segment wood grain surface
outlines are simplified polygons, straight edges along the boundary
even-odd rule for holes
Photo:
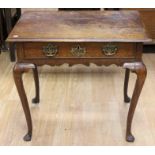
[[[151,41],[147,36],[139,15],[138,11],[75,11],[37,11],[24,12],[16,26],[8,37],[7,41],[12,42],[35,41],[50,42],[48,41],[57,42],[93,42],[91,41],[100,42],[114,41],[117,42],[147,42]]]
[[[135,58],[136,54],[136,48],[137,48],[136,44],[128,43],[115,43],[116,47],[118,47],[117,53],[111,56],[108,56],[104,55],[103,50],[103,48],[107,46],[107,43],[73,43],[69,42],[71,43],[54,43],[53,45],[57,46],[58,52],[56,55],[57,56],[51,57],[52,58],[46,56],[43,51],[43,47],[45,47],[49,44],[47,43],[24,43],[23,46],[24,53],[25,59],[29,59],[50,58],[50,59],[57,58],[79,58],[71,53],[72,48],[79,46],[82,48],[84,48],[86,52],[83,56],[80,57],[85,58],[121,58]],[[20,50],[19,52],[21,52]]]
[[[155,17],[154,19],[155,15],[155,8],[132,8],[128,9],[129,10],[137,10],[139,11],[143,22],[145,26],[149,36],[153,39],[155,39]],[[124,8],[123,10],[127,10],[127,9]]]

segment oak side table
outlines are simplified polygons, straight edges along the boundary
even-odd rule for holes
[[[120,66],[126,69],[124,87],[124,102],[130,102],[130,99],[127,94],[129,75],[130,71],[136,73],[137,78],[130,105],[127,119],[126,138],[127,142],[134,142],[134,137],[131,131],[131,127],[134,113],[146,76],[147,71],[142,59],[142,42],[150,42],[151,40],[147,35],[141,21],[139,13],[136,11],[69,11],[60,11],[62,12],[54,11],[50,12],[46,11],[41,11],[37,12],[25,12],[20,19],[6,41],[16,43],[17,49],[17,61],[13,69],[14,80],[18,91],[27,122],[28,131],[24,138],[25,141],[30,141],[32,137],[32,122],[26,94],[23,86],[22,75],[31,68],[33,71],[34,75],[36,95],[32,102],[35,103],[39,103],[39,83],[37,66],[45,65],[60,65],[67,62],[70,65],[80,64],[89,65],[91,62],[100,66],[103,65],[107,66],[113,64]]]

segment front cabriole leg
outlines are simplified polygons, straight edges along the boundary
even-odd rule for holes
[[[13,72],[14,79],[17,89],[22,105],[26,119],[28,128],[28,132],[27,133],[24,137],[25,142],[26,141],[30,141],[32,136],[32,121],[29,107],[27,98],[23,84],[22,75],[30,69],[34,69],[36,66],[34,64],[24,63],[16,63],[14,67]]]
[[[133,72],[136,73],[137,77],[135,86],[131,101],[131,103],[129,109],[127,120],[126,138],[127,141],[130,142],[134,142],[135,139],[133,135],[132,134],[131,130],[132,122],[136,106],[142,89],[146,78],[147,72],[145,65],[144,66],[143,62],[137,62],[135,63],[126,63],[122,66],[127,69],[128,69]]]

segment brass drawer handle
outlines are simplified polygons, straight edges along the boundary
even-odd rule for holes
[[[58,54],[58,47],[57,46],[50,43],[49,44],[43,47],[43,53],[46,54],[44,55],[48,57],[52,57],[56,56],[57,52]]]
[[[86,49],[81,47],[82,46],[78,45],[74,47],[71,49],[71,52],[74,57],[75,56],[80,57],[85,55],[86,53]]]
[[[102,53],[107,56],[112,56],[116,54],[118,50],[118,49],[117,45],[110,43],[106,45],[102,48]]]

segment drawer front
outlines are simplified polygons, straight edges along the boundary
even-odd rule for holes
[[[24,58],[29,59],[44,59],[63,58],[135,58],[136,48],[136,44],[134,43],[25,43],[23,44],[24,54]]]

